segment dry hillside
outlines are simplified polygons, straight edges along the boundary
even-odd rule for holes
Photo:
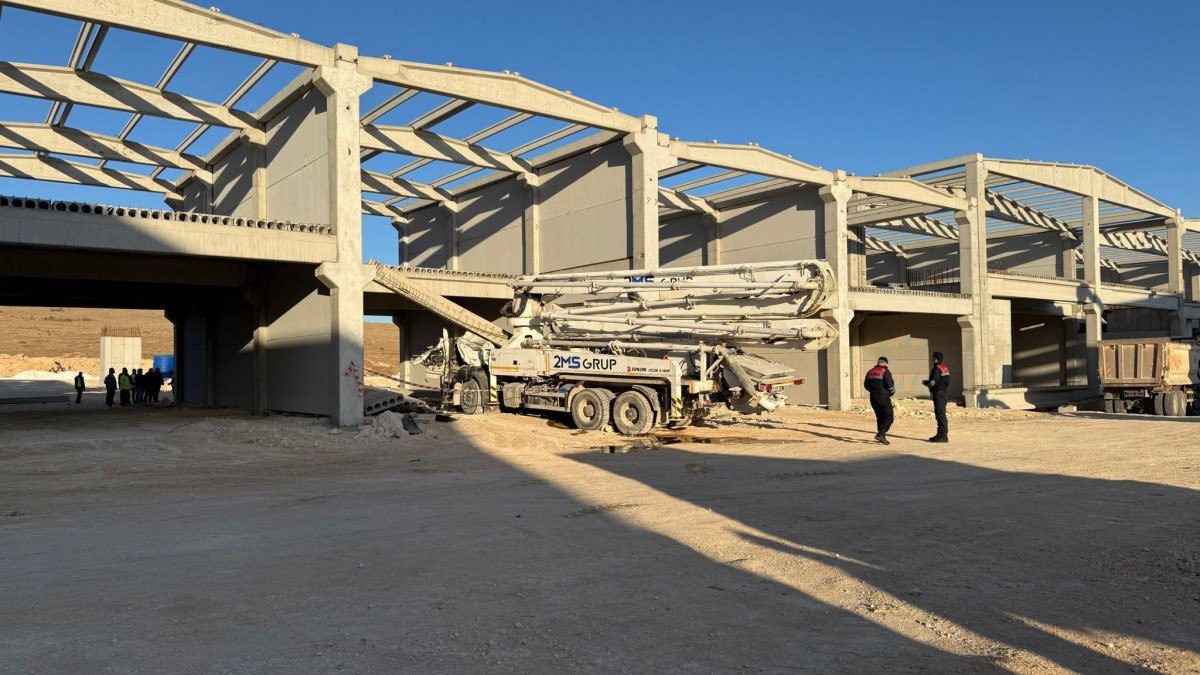
[[[56,362],[68,370],[95,371],[98,366],[100,333],[104,325],[137,327],[142,334],[144,359],[157,355],[173,353],[173,326],[159,310],[127,310],[48,307],[0,307],[0,377],[10,377],[23,371],[56,369]],[[366,368],[391,374],[398,369],[398,330],[392,323],[365,323]]]

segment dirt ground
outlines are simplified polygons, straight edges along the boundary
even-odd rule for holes
[[[952,420],[950,445],[924,443],[933,426],[920,402],[907,402],[890,447],[873,444],[868,414],[790,409],[734,425],[686,430],[646,446],[609,433],[577,433],[552,417],[487,415],[425,425],[426,434],[389,440],[330,430],[323,420],[161,408],[106,411],[93,398],[84,405],[0,410],[0,671],[172,673],[615,672],[1057,672],[1200,671],[1200,419],[960,411]]]

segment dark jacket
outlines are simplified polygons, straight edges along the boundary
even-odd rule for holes
[[[944,392],[949,388],[950,378],[950,369],[943,363],[936,363],[931,370],[927,386],[929,387],[931,393]]]
[[[77,390],[82,390],[86,388],[85,378],[81,375],[77,375],[74,380],[74,385]]]
[[[104,383],[107,390],[112,391],[117,389],[117,382],[116,377],[112,374],[108,374],[104,379]]]
[[[885,366],[880,366],[876,365],[867,374],[864,383],[864,387],[872,398],[876,398],[889,397],[895,394],[895,386],[894,381],[889,369]]]

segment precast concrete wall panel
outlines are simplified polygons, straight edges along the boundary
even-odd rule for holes
[[[239,140],[231,148],[212,168],[213,176],[213,201],[212,212],[216,214],[252,218],[257,217],[257,193],[254,186],[255,170],[253,148],[244,140]]]
[[[311,88],[267,123],[266,131],[267,198],[269,219],[302,223],[330,224],[330,183],[328,155],[329,134],[325,96],[315,88]]]
[[[106,377],[110,368],[114,369],[118,375],[123,368],[128,368],[130,372],[137,368],[142,367],[142,337],[114,336],[101,336],[100,341],[100,378]]]
[[[903,268],[897,255],[889,252],[879,252],[867,251],[866,255],[868,284],[873,285],[901,284],[906,282]]]
[[[1116,282],[1134,285],[1152,289],[1167,290],[1169,286],[1168,267],[1168,259],[1164,256],[1161,260],[1151,260],[1133,263],[1121,263],[1119,276]]]
[[[179,402],[196,404],[207,404],[209,351],[209,320],[204,310],[196,306],[189,306],[180,314],[175,333],[177,337],[175,350],[177,358],[174,394]]]
[[[539,168],[539,223],[541,268],[543,272],[566,270],[609,270],[629,269],[632,256],[632,215],[629,197],[632,177],[632,159],[622,143],[617,141]]]
[[[451,234],[452,218],[443,208],[430,207],[415,212],[411,216],[408,226],[408,257],[407,264],[417,267],[444,269],[449,267],[451,256]]]
[[[1002,236],[989,236],[988,245],[989,266],[1019,273],[1050,277],[1064,276],[1061,266],[1063,244],[1060,235],[1055,232],[1046,231],[1033,233]]]
[[[931,356],[934,351],[942,351],[952,374],[950,397],[962,396],[962,367],[961,330],[954,316],[899,314],[894,315],[871,315],[864,320],[859,331],[862,355],[859,372],[864,373],[874,365],[878,357],[887,357],[896,384],[897,396],[903,398],[929,398],[929,392],[920,382],[928,377],[932,363]],[[853,384],[855,397],[866,397],[862,382],[856,380]]]
[[[947,270],[957,271],[959,266],[958,243],[941,243],[945,240],[932,239],[924,242],[908,243],[904,244],[905,249],[909,256],[907,260],[907,266],[910,271]]]
[[[519,274],[524,272],[524,241],[523,228],[526,192],[515,179],[508,179],[473,192],[458,199],[458,238],[459,270]]]
[[[824,205],[816,188],[789,192],[721,209],[722,219],[720,228],[722,263],[727,264],[813,258],[826,258],[824,250]]]
[[[173,206],[177,211],[200,213],[210,213],[210,205],[208,191],[205,186],[196,181],[190,181],[182,188],[180,201],[177,207]]]
[[[228,291],[221,294],[221,300],[215,305],[212,317],[213,327],[213,401],[216,406],[248,408],[253,407],[254,376],[254,335],[257,319],[255,309],[236,291]]]
[[[325,415],[329,413],[332,370],[334,362],[330,352],[332,343],[331,324],[332,308],[328,291],[314,276],[315,268],[308,266],[275,265],[270,269],[266,295],[266,312],[265,351],[267,378],[265,407],[269,409]]]
[[[1033,315],[1016,313],[1012,315],[1012,361],[1014,381],[1029,386],[1059,383],[1065,373],[1067,359],[1066,346],[1073,323],[1055,315]]]
[[[706,264],[705,253],[707,245],[709,228],[702,215],[691,215],[671,219],[660,223],[659,231],[660,245],[660,265],[664,267],[680,267]]]

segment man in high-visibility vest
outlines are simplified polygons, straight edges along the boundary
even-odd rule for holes
[[[120,393],[120,405],[123,407],[130,405],[130,398],[133,385],[133,378],[129,373],[127,368],[123,368],[121,373],[118,378],[118,386]]]

